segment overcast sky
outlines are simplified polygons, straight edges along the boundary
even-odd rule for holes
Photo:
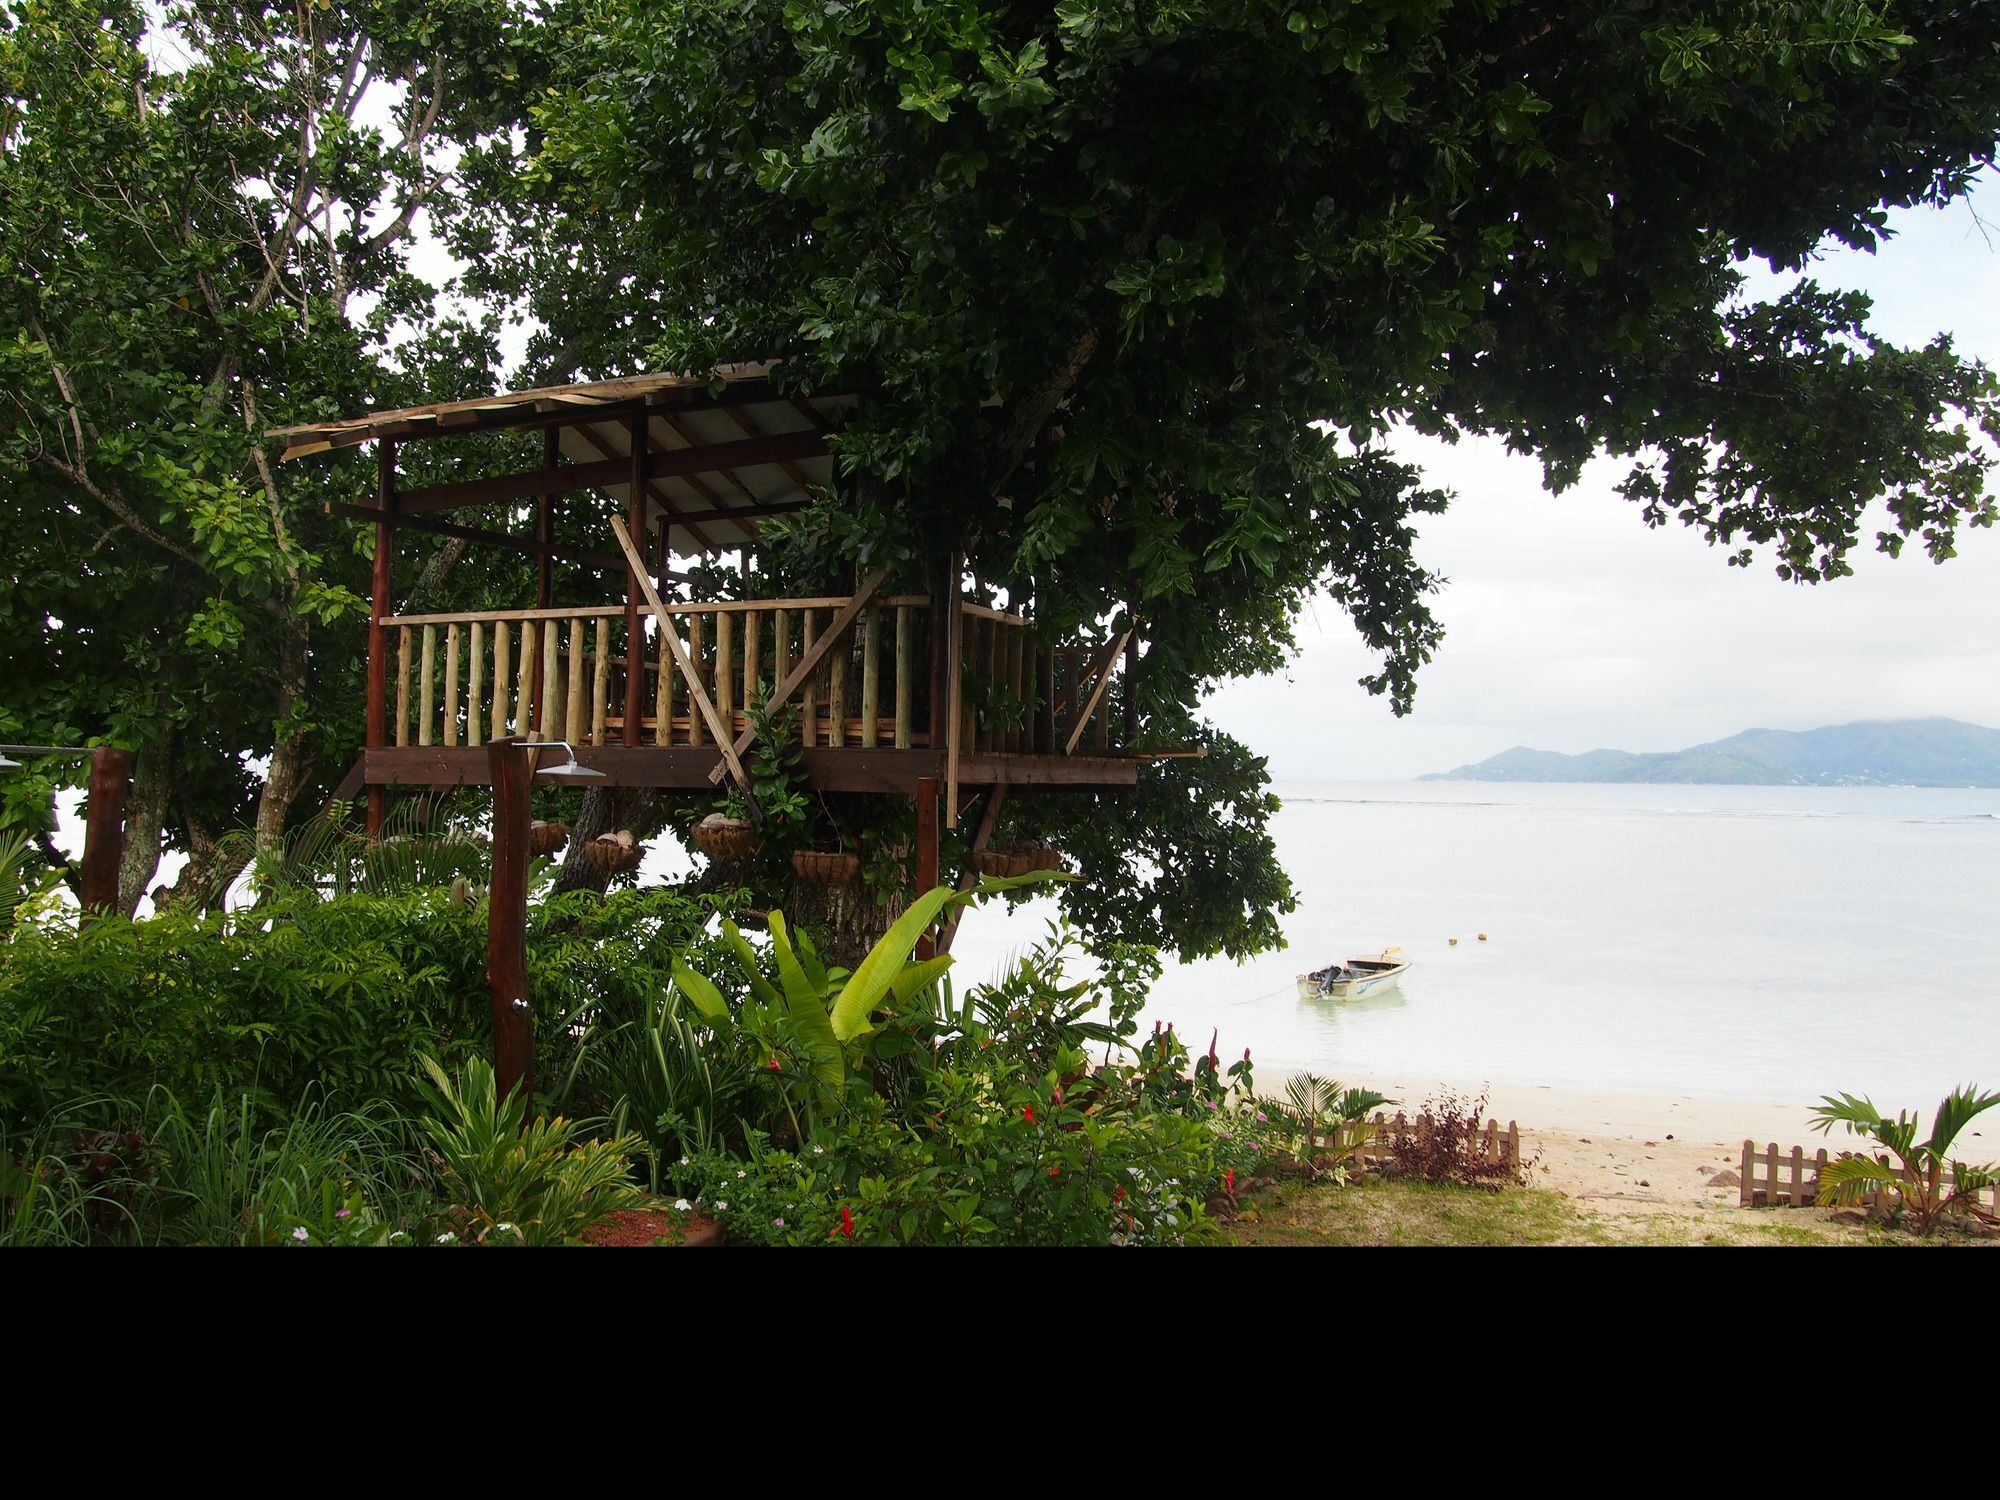
[[[1870,549],[1853,555],[1854,577],[1806,588],[1778,580],[1767,562],[1739,570],[1677,523],[1653,532],[1612,488],[1623,467],[1600,463],[1561,498],[1543,491],[1539,465],[1483,440],[1450,447],[1410,437],[1397,450],[1457,496],[1445,515],[1423,520],[1417,558],[1449,581],[1432,604],[1448,633],[1435,661],[1420,676],[1414,713],[1400,721],[1355,682],[1375,664],[1341,611],[1327,600],[1315,605],[1301,631],[1302,654],[1286,677],[1228,684],[1208,701],[1209,718],[1269,758],[1278,779],[1396,780],[1453,767],[1519,745],[1570,752],[1606,747],[1637,751],[1676,749],[1754,727],[1802,729],[1861,718],[1942,715],[2000,727],[2000,529],[1961,532],[1958,558],[1938,567],[1913,545],[1895,562]],[[1877,255],[1830,253],[1809,273],[1824,285],[1862,290],[1875,297],[1874,329],[1904,345],[1951,333],[1960,352],[2000,365],[2000,228],[1990,244],[1974,214],[2000,222],[2000,186],[1990,179],[1968,204],[1895,215],[1896,237]],[[1761,273],[1761,296],[1788,284]]]

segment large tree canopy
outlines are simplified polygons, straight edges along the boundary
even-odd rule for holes
[[[151,6],[23,0],[0,6],[0,479],[7,499],[7,564],[0,586],[0,735],[46,743],[99,738],[138,749],[123,897],[128,910],[151,880],[163,836],[189,854],[196,886],[215,876],[220,836],[252,822],[261,843],[276,838],[304,793],[332,785],[356,752],[368,564],[351,523],[326,517],[321,502],[368,492],[366,460],[277,473],[263,432],[284,420],[486,387],[498,374],[489,320],[448,315],[411,263],[415,225],[454,223],[463,208],[448,172],[455,151],[510,115],[493,107],[492,85],[506,69],[501,4]],[[9,820],[33,824],[47,816],[46,779],[9,779]]]
[[[1413,523],[1447,500],[1384,447],[1391,429],[1498,435],[1568,486],[1592,456],[1612,455],[1647,523],[1695,526],[1735,564],[1762,557],[1801,582],[1837,578],[1864,537],[1948,558],[1959,526],[1992,523],[1984,486],[1997,400],[1988,374],[1939,343],[1901,350],[1871,336],[1866,301],[1803,283],[1773,302],[1743,296],[1742,260],[1800,267],[1823,241],[1872,246],[1888,209],[1962,194],[2000,138],[2000,28],[1990,6],[1811,0],[1705,8],[1680,0],[1615,3],[875,0],[388,0],[360,6],[178,6],[3,0],[0,35],[0,459],[14,531],[1,592],[0,728],[33,740],[103,735],[140,747],[138,813],[190,849],[250,816],[272,838],[359,737],[362,539],[318,505],[368,483],[355,458],[273,474],[257,438],[264,426],[495,384],[498,319],[533,319],[521,380],[778,357],[783,379],[870,398],[841,436],[839,491],[762,561],[772,575],[954,549],[1059,633],[1136,610],[1146,648],[1134,682],[1145,744],[1209,743],[1209,759],[1161,765],[1112,814],[1081,818],[1070,799],[1018,797],[1009,815],[1060,843],[1092,878],[1065,898],[1114,935],[1237,954],[1273,943],[1292,894],[1274,859],[1262,763],[1196,717],[1214,682],[1282,666],[1304,601],[1330,591],[1381,659],[1366,685],[1404,710],[1439,637]],[[518,602],[512,575],[459,566],[437,603]],[[437,584],[449,545],[399,555],[398,597]],[[411,257],[419,230],[459,254],[455,285]]]
[[[1445,502],[1379,446],[1394,423],[1444,435],[1496,433],[1566,487],[1597,453],[1628,459],[1624,489],[1654,525],[1678,518],[1745,563],[1763,547],[1784,575],[1808,582],[1842,575],[1872,507],[1886,505],[1885,549],[1915,538],[1942,561],[1960,524],[1991,524],[1981,429],[1996,430],[1993,381],[1943,341],[1906,351],[1869,335],[1866,300],[1803,284],[1773,303],[1741,298],[1745,257],[1796,268],[1825,240],[1873,246],[1888,208],[1962,194],[2000,137],[2000,40],[1992,7],[1819,0],[1712,7],[1669,0],[1564,5],[1426,0],[997,3],[620,0],[587,8],[539,118],[542,179],[619,225],[660,305],[648,362],[674,368],[776,354],[801,384],[864,390],[873,399],[841,439],[848,506],[969,552],[982,576],[1031,592],[1044,618],[1094,620],[1133,599],[1148,643],[1138,693],[1156,739],[1184,733],[1205,685],[1280,664],[1303,601],[1330,590],[1383,661],[1366,685],[1404,709],[1438,638],[1411,518]],[[1124,889],[1126,930],[1196,951],[1260,946],[1289,899],[1241,753],[1219,736],[1214,766],[1163,770],[1135,804],[1158,815],[1064,821],[1062,839],[1104,889]],[[1150,859],[1169,823],[1178,853],[1167,871]]]

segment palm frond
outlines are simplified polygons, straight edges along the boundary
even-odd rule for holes
[[[1945,1157],[1957,1135],[1971,1119],[2000,1103],[2000,1092],[1979,1093],[1976,1085],[1969,1084],[1955,1090],[1942,1101],[1934,1117],[1931,1135],[1925,1148],[1939,1157]]]
[[[1867,1134],[1883,1122],[1883,1117],[1868,1098],[1842,1094],[1822,1096],[1822,1104],[1810,1112],[1811,1128],[1825,1135],[1836,1125],[1845,1125],[1852,1134]]]
[[[1819,1201],[1829,1205],[1863,1203],[1871,1191],[1893,1190],[1901,1194],[1905,1183],[1894,1167],[1875,1158],[1863,1155],[1848,1155],[1829,1162],[1819,1172]]]

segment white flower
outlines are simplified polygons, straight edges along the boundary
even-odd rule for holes
[[[684,1166],[690,1165],[690,1159],[686,1154],[683,1157],[679,1159],[679,1165]]]
[[[824,1155],[824,1147],[816,1143],[812,1148],[814,1155]]]
[[[785,1221],[781,1216],[773,1219],[774,1226],[779,1227],[784,1227]]]
[[[691,1212],[692,1206],[688,1200],[684,1198],[680,1198],[675,1201],[674,1206],[675,1210],[682,1213]]]
[[[309,1231],[303,1226],[298,1226],[292,1232],[292,1238],[296,1241],[303,1243],[310,1239]]]
[[[399,1230],[391,1232],[388,1238],[392,1241],[402,1240],[408,1238],[407,1234]]]
[[[507,1222],[500,1222],[495,1226],[499,1231],[508,1232],[513,1232],[516,1226]]]
[[[439,1245],[448,1245],[456,1243],[458,1238],[455,1232],[448,1231],[436,1237],[435,1243]]]
[[[743,1169],[739,1169],[735,1176],[740,1180],[747,1177],[747,1171]]]
[[[719,1213],[727,1210],[728,1206],[727,1202],[723,1200],[717,1200],[714,1206]]]

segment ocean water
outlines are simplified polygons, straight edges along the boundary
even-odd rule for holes
[[[2000,1089],[2000,790],[1435,783],[1352,784],[1284,784],[1274,835],[1301,902],[1284,926],[1290,948],[1240,965],[1223,959],[1171,965],[1152,995],[1146,1019],[1169,1021],[1196,1047],[1216,1032],[1225,1059],[1249,1047],[1264,1066],[1357,1078],[1405,1078],[1803,1103],[1835,1089],[1870,1094],[1880,1106],[1930,1109],[1950,1086],[1973,1080]],[[1357,1003],[1299,999],[1297,973],[1392,944],[1415,962],[1398,989]],[[1040,934],[1053,906],[1040,901],[1003,915],[996,907],[969,914],[955,945],[962,980],[981,979]]]

